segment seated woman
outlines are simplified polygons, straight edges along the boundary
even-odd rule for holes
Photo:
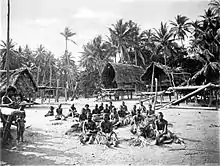
[[[104,109],[103,112],[103,113],[107,113],[109,115],[110,114],[110,110],[108,104],[106,104]]]
[[[54,116],[54,107],[52,106],[50,106],[49,110],[45,116],[45,117],[50,116]]]
[[[150,104],[148,105],[147,116],[150,118],[155,117],[155,111],[156,110],[152,109],[152,105]]]
[[[69,110],[69,112],[67,116],[66,117],[66,118],[71,117],[78,117],[79,115],[77,112],[76,108],[74,104],[72,104]]]
[[[141,111],[139,108],[137,111],[137,116],[136,114],[133,118],[132,126],[131,127],[131,131],[130,129],[131,133],[136,134],[139,136],[142,136],[143,134],[142,129],[140,128],[144,127],[142,125],[144,121],[144,117],[141,113]]]
[[[83,128],[84,138],[80,140],[82,144],[83,143],[84,144],[89,141],[89,144],[93,144],[96,135],[98,130],[97,129],[96,123],[92,120],[92,115],[93,114],[89,113],[87,115],[87,120],[85,120],[85,122],[83,124]]]
[[[117,108],[113,108],[112,112],[111,110],[110,118],[110,122],[111,122],[113,126],[117,126],[118,127],[120,125],[119,120],[119,116],[116,109]]]
[[[59,104],[58,108],[56,110],[57,115],[55,116],[55,120],[61,120],[61,119],[63,116],[65,121],[66,119],[66,118],[63,114],[62,104]]]
[[[101,103],[99,107],[99,111],[102,112],[104,109],[103,103]]]
[[[99,107],[98,109],[98,104],[96,104],[94,109],[92,110],[92,114],[101,114]]]
[[[136,107],[137,109],[136,105],[133,105],[133,107],[131,111],[130,112],[132,117],[136,115],[137,114],[137,110]]]
[[[128,116],[129,112],[127,111],[127,107],[125,107],[122,105],[121,105],[118,111],[118,114],[120,118],[125,118],[127,114]]]
[[[162,144],[165,140],[170,138],[170,135],[167,128],[168,122],[164,119],[163,118],[163,113],[161,112],[158,113],[158,118],[155,122],[155,127],[156,137],[155,144],[158,145]]]
[[[113,126],[112,122],[110,122],[109,118],[109,114],[105,113],[103,115],[103,120],[100,125],[101,132],[100,133],[102,134],[106,137],[107,141],[106,145],[109,146],[113,144],[115,146],[119,145],[118,144],[118,140],[116,135],[114,131],[113,130]]]
[[[84,121],[87,119],[87,116],[85,108],[82,108],[81,113],[79,116],[79,126],[81,129],[82,131]]]

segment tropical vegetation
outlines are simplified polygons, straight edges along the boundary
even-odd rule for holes
[[[16,49],[16,45],[11,39],[9,43],[9,54],[10,62],[9,69],[12,70],[22,67],[27,67],[31,69],[38,85],[53,86],[57,86],[57,80],[59,80],[59,86],[66,87],[73,92],[76,84],[79,84],[78,88],[78,92],[86,97],[95,93],[102,87],[101,80],[101,72],[106,63],[110,62],[131,64],[140,66],[146,68],[152,62],[158,62],[174,69],[178,68],[184,71],[191,73],[191,75],[202,76],[203,79],[194,83],[200,84],[214,80],[212,78],[219,74],[220,66],[220,4],[219,0],[211,0],[208,8],[202,16],[198,16],[197,20],[191,20],[187,17],[182,15],[177,15],[172,21],[160,23],[160,28],[156,29],[145,29],[131,20],[127,21],[120,19],[114,24],[110,25],[108,35],[104,37],[101,35],[96,36],[90,41],[83,45],[79,64],[77,65],[71,52],[67,48],[68,40],[75,44],[77,43],[70,38],[77,34],[67,27],[60,33],[65,39],[65,53],[57,58],[51,51],[46,49],[42,44],[36,49],[32,49],[27,45],[23,48],[20,47]],[[1,70],[6,70],[6,57],[7,49],[6,44],[3,40],[1,43],[1,61],[0,66]]]

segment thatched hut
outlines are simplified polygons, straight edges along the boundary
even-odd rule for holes
[[[192,84],[198,85],[207,84],[205,83],[210,83],[210,82],[218,85],[220,82],[220,63],[218,62],[209,62],[211,63],[207,64],[193,76],[191,80]]]
[[[24,98],[27,99],[31,99],[29,98],[34,96],[33,95],[37,90],[37,86],[35,80],[34,80],[32,75],[30,71],[26,68],[21,68],[19,69],[15,69],[17,70],[10,71],[9,76],[9,85],[15,88],[16,89],[16,93],[20,95]],[[1,95],[4,94],[7,88],[7,78],[5,73],[4,73],[1,75],[0,88]]]
[[[153,62],[152,64],[147,67],[143,75],[141,75],[141,81],[145,82],[146,85],[151,85],[152,76],[153,74],[153,77],[158,79],[158,82],[159,90],[164,90],[171,86],[177,86],[184,82],[188,80],[190,76],[190,74],[176,69],[177,70],[174,70],[171,68],[165,65],[163,65],[159,63]]]
[[[103,70],[101,75],[101,79],[103,84],[106,89],[115,88],[127,89],[132,88],[134,89],[136,85],[137,90],[139,90],[143,88],[144,86],[142,82],[140,80],[140,76],[144,73],[144,69],[138,66],[129,64],[113,63],[107,63]]]

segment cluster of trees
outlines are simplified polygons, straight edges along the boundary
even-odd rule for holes
[[[214,75],[219,72],[220,68],[219,58],[220,56],[220,0],[212,0],[209,4],[209,8],[205,11],[204,15],[198,17],[198,20],[192,21],[185,16],[177,15],[174,20],[165,23],[161,22],[159,29],[152,29],[142,30],[138,24],[130,20],[130,21],[119,20],[109,28],[109,35],[104,39],[99,35],[85,45],[83,46],[83,50],[80,62],[80,66],[84,68],[86,73],[91,73],[87,75],[83,75],[82,80],[87,83],[92,89],[95,85],[99,85],[100,75],[103,68],[107,62],[117,62],[137,65],[145,68],[153,61],[166,65],[172,68],[177,68],[183,71],[189,72],[193,75],[199,71],[205,75],[209,76],[210,74]],[[96,80],[90,79],[94,77],[98,78]]]
[[[56,59],[51,51],[47,51],[42,45],[35,50],[31,50],[28,46],[15,50],[13,42],[10,40],[10,69],[15,69],[24,66],[31,68],[38,84],[39,85],[49,85],[56,86],[56,81],[60,79],[60,86],[67,87],[67,83],[70,89],[73,89],[77,81],[79,84],[79,93],[87,95],[92,94],[101,88],[101,81],[100,79],[102,70],[106,63],[111,62],[117,62],[137,65],[146,68],[152,62],[158,62],[173,68],[178,68],[193,75],[199,71],[205,73],[212,71],[219,71],[220,67],[219,61],[220,53],[220,0],[212,0],[209,4],[209,8],[205,11],[204,15],[198,17],[198,20],[192,21],[185,16],[177,15],[174,20],[165,23],[161,22],[159,29],[152,29],[142,30],[139,24],[132,21],[119,20],[109,28],[109,35],[104,38],[100,35],[96,37],[83,46],[83,51],[80,58],[79,66],[76,66],[71,53],[67,49],[67,41],[75,42],[69,38],[75,35],[69,28],[65,28],[65,32],[61,33],[65,38],[66,44],[66,49],[64,54],[60,58]],[[6,44],[2,41],[1,58],[1,69],[5,69]]]

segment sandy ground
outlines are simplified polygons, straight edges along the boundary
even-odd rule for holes
[[[70,127],[73,123],[71,117],[66,121],[53,121],[54,117],[49,117],[45,118],[44,115],[48,110],[49,105],[36,105],[31,108],[27,108],[26,126],[28,127],[25,132],[24,143],[17,143],[13,140],[12,145],[5,149],[1,149],[1,165],[55,165],[57,164],[62,165],[66,164],[73,165],[220,165],[219,142],[220,124],[219,119],[220,115],[219,111],[196,110],[188,109],[166,109],[162,110],[165,116],[169,123],[169,129],[172,131],[185,141],[185,146],[177,144],[172,144],[160,146],[150,145],[143,147],[137,147],[129,145],[129,140],[133,137],[129,131],[130,127],[121,128],[116,130],[120,141],[119,147],[113,148],[109,148],[103,145],[81,145],[77,136],[75,135],[66,135],[64,134]],[[79,111],[87,102],[93,107],[95,104],[94,99],[79,99],[74,102]],[[63,105],[65,115],[67,113],[71,103]],[[125,101],[129,108],[138,101]],[[113,102],[114,106],[119,106],[122,102]],[[13,126],[12,130],[15,139],[16,138],[15,129]]]

